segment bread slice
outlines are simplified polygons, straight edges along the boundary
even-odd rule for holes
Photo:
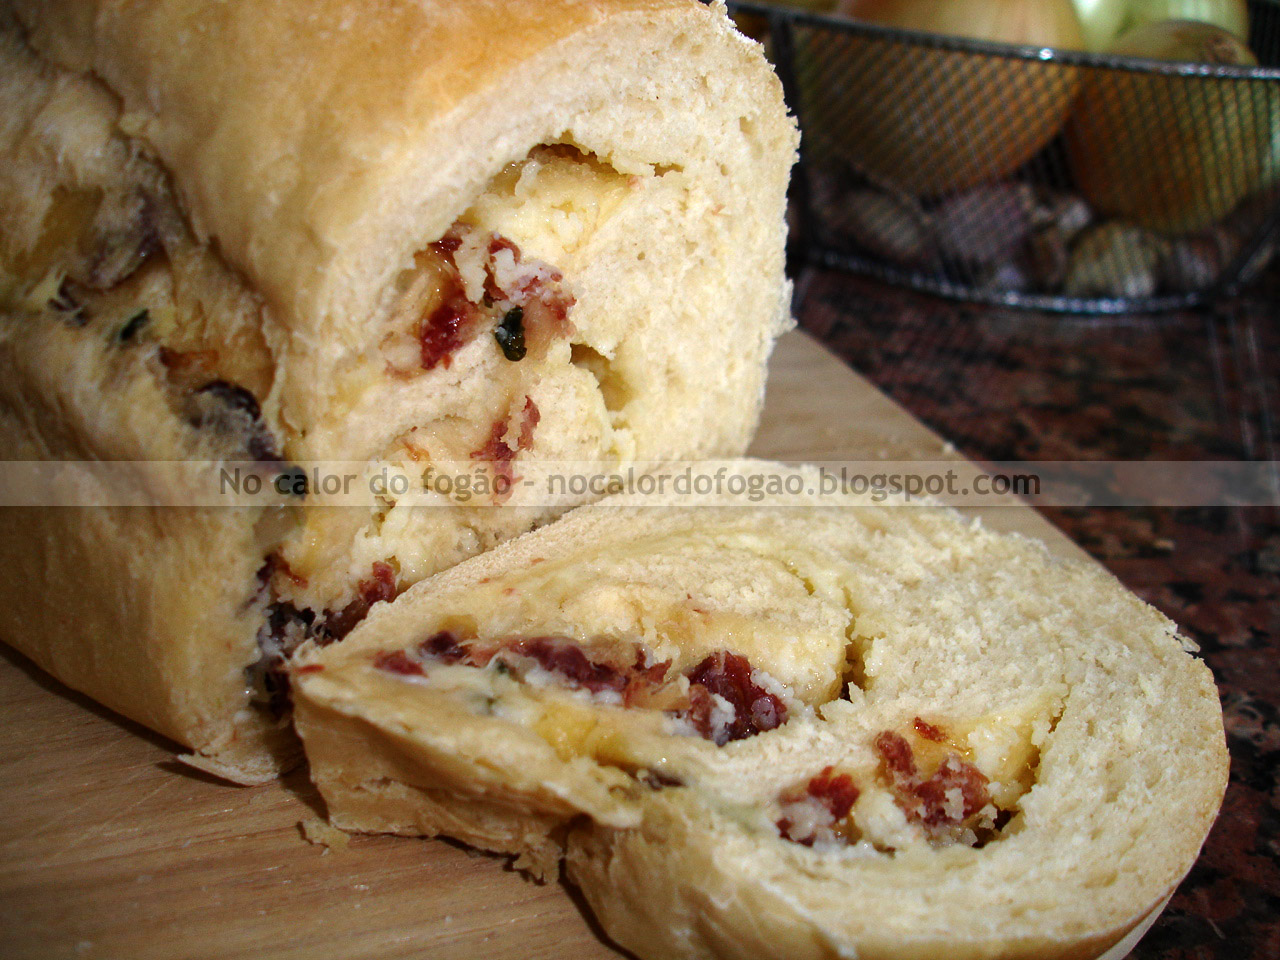
[[[760,412],[768,351],[789,320],[783,264],[785,189],[798,135],[761,50],[735,32],[723,10],[690,0],[417,0],[374,5],[357,0],[169,0],[138,5],[75,0],[14,0],[0,7],[0,206],[7,226],[0,242],[0,439],[11,456],[32,459],[294,463],[405,460],[420,469],[458,460],[499,476],[530,460],[598,460],[618,467],[638,459],[740,454]],[[273,775],[278,716],[251,703],[278,694],[280,655],[304,637],[336,639],[375,601],[555,516],[558,509],[416,509],[391,496],[356,509],[130,510],[17,512],[0,524],[0,563],[20,572],[0,586],[0,636],[66,682],[194,749],[196,763],[248,782]]]
[[[991,532],[949,510],[817,495],[818,470],[747,461],[728,465],[721,489],[769,476],[792,495],[742,507],[690,494],[645,507],[605,501],[440,574],[378,609],[340,646],[303,651],[293,664],[298,729],[333,823],[345,830],[449,836],[521,858],[518,864],[548,875],[561,859],[611,937],[641,957],[1098,957],[1150,918],[1192,865],[1220,805],[1228,772],[1222,718],[1212,677],[1171,623],[1093,565],[1056,560],[1037,542]]]

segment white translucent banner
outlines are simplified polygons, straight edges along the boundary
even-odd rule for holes
[[[1275,506],[1280,503],[1280,466],[1274,461],[1070,461],[987,464],[980,468],[961,460],[820,462],[802,470],[755,461],[691,461],[622,465],[593,462],[466,461],[451,462],[329,461],[292,464],[208,461],[12,461],[0,463],[0,506],[63,507],[137,506],[192,507],[380,507],[392,502],[424,507],[531,508],[560,507],[609,496],[629,505],[660,505],[677,502],[700,506],[809,505],[819,498],[833,505],[870,503],[897,506],[944,503],[960,507],[987,507],[1026,504],[1047,507]]]

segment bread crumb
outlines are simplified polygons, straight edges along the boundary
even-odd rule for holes
[[[535,882],[544,883],[557,872],[562,853],[555,843],[543,843],[525,850],[519,854],[513,863],[513,868],[530,876]]]
[[[323,846],[325,855],[334,850],[345,851],[349,845],[350,839],[348,834],[316,816],[299,821],[298,826],[305,840],[311,844]]]

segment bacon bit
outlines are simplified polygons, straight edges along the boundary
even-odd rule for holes
[[[361,595],[369,604],[393,599],[397,595],[395,572],[391,565],[383,561],[375,561],[372,566],[373,577],[371,581],[362,581],[360,588]]]
[[[780,798],[784,806],[802,803],[809,799],[819,804],[830,818],[830,827],[847,819],[861,792],[848,773],[836,773],[834,766],[827,766],[809,781],[803,790],[791,790]],[[795,835],[796,823],[789,817],[784,817],[775,822],[781,837],[807,847],[812,847],[818,838],[817,831],[801,836]]]
[[[877,736],[874,742],[874,749],[884,763],[895,786],[902,785],[907,786],[917,782],[917,769],[914,754],[907,740],[898,733],[891,731],[884,731]]]
[[[516,263],[520,263],[522,259],[521,251],[512,241],[494,234],[491,239],[488,248],[489,261],[487,265],[484,288],[486,296],[493,301],[502,301],[517,302],[512,292],[508,292],[499,286],[494,275],[493,258],[500,252],[504,250],[511,252]]]
[[[182,375],[212,371],[216,367],[219,355],[217,351],[207,350],[178,351],[163,346],[158,349],[158,358],[163,366],[172,373]]]
[[[523,304],[526,339],[531,348],[541,348],[552,339],[569,337],[575,332],[575,328],[568,318],[571,310],[576,304],[576,298],[556,288],[543,288]]]
[[[632,668],[632,673],[635,678],[646,683],[657,684],[664,682],[672,663],[669,659],[645,666],[646,657],[644,651],[637,650],[635,663]]]
[[[443,630],[424,640],[419,646],[419,652],[424,656],[448,664],[462,663],[468,659],[468,649],[452,631]]]
[[[378,560],[372,566],[372,578],[361,581],[357,588],[357,596],[341,610],[328,616],[324,626],[325,632],[331,641],[341,640],[363,620],[375,603],[394,599],[397,594],[395,571],[389,564]]]
[[[451,232],[439,240],[431,244],[430,247],[443,257],[450,257],[455,254],[462,244],[462,238],[458,234]]]
[[[523,255],[518,246],[506,238],[494,234],[491,239],[488,248],[489,259],[485,284],[486,296],[492,301],[506,303],[523,308],[527,343],[532,347],[542,348],[553,338],[570,336],[575,330],[567,318],[577,299],[559,287],[564,278],[560,271],[546,264],[540,264],[512,289],[503,288],[495,278],[494,259],[501,251],[509,251],[517,265],[523,263]]]
[[[532,447],[534,432],[541,418],[540,411],[533,399],[526,395],[524,405],[520,414],[521,418],[516,446],[512,447],[505,439],[514,429],[514,420],[496,420],[492,426],[489,437],[484,446],[472,452],[470,458],[492,463],[495,476],[505,479],[505,494],[509,495],[511,486],[515,480],[512,462],[520,451],[527,451]]]
[[[522,412],[522,421],[517,446],[519,451],[526,451],[532,448],[534,431],[541,420],[540,410],[532,398],[526,395],[525,402]]]
[[[307,664],[295,668],[294,673],[301,675],[306,675],[321,672],[326,668],[321,664]]]
[[[784,817],[776,820],[775,825],[780,835],[784,838],[792,842],[808,847],[812,847],[816,840],[816,836],[798,837],[792,835],[792,831],[795,827],[794,823],[789,817]]]
[[[463,665],[483,668],[499,656],[508,661],[523,657],[534,661],[543,669],[560,677],[571,687],[595,693],[611,691],[621,694],[626,705],[631,706],[665,684],[671,660],[647,664],[647,653],[637,646],[633,666],[620,667],[613,663],[593,659],[575,642],[565,637],[549,636],[513,639],[498,643],[467,642],[451,630],[441,630],[421,642],[416,649],[417,658],[447,665]]]
[[[844,819],[849,815],[861,792],[849,774],[845,773],[836,774],[834,766],[827,766],[816,776],[810,780],[807,789],[808,794],[823,804],[837,822]]]
[[[428,371],[440,366],[449,369],[454,353],[477,335],[482,321],[492,318],[492,308],[498,304],[505,310],[520,308],[523,315],[522,324],[528,345],[543,347],[553,336],[570,336],[574,331],[568,315],[576,300],[560,288],[564,275],[548,265],[534,262],[532,270],[515,272],[514,279],[503,278],[516,289],[504,289],[497,279],[498,269],[493,259],[505,250],[518,265],[524,260],[520,249],[510,239],[493,234],[488,244],[483,306],[468,300],[454,257],[463,244],[464,235],[470,228],[456,225],[448,235],[430,245],[430,249],[442,263],[447,286],[436,309],[420,320],[416,334],[420,347],[421,368]],[[392,371],[395,376],[408,376],[412,371]]]
[[[422,462],[430,459],[430,452],[427,447],[417,442],[411,435],[418,433],[419,427],[413,426],[408,433],[400,439],[400,444],[410,459],[415,462]]]
[[[270,585],[276,574],[282,575],[299,588],[305,588],[309,580],[304,576],[296,573],[285,559],[277,553],[273,553],[268,557],[256,575],[263,590]]]
[[[948,757],[928,780],[920,780],[912,748],[905,738],[893,731],[884,731],[875,738],[874,748],[883,762],[899,805],[910,819],[934,829],[956,826],[975,814],[990,802],[987,778],[973,766],[953,754]],[[953,800],[947,795],[957,789],[962,800],[961,809],[957,811]]]
[[[517,260],[521,259],[521,252],[515,243],[504,237],[494,234],[490,242],[488,249],[489,256],[493,256],[503,250],[511,251]]]
[[[607,690],[623,693],[626,689],[629,681],[628,672],[608,663],[593,661],[576,644],[563,638],[549,637],[540,637],[517,641],[508,647],[512,652],[533,659],[544,669],[565,678],[571,686],[597,693]]]
[[[719,746],[775,729],[787,721],[787,707],[780,699],[756,684],[751,678],[752,668],[747,658],[727,651],[720,651],[708,657],[687,673],[690,684],[690,705],[686,717],[704,738],[713,740]],[[726,728],[715,730],[712,720],[714,705],[713,695],[721,697],[733,707],[734,717]]]
[[[919,786],[917,794],[924,808],[924,825],[933,827],[954,825],[970,818],[990,802],[987,778],[972,765],[955,756],[949,756],[931,778]],[[963,807],[958,812],[953,810],[954,803],[947,795],[959,789]]]
[[[635,661],[628,673],[627,684],[623,693],[624,704],[629,707],[646,705],[655,692],[666,686],[666,680],[672,661],[666,660],[646,665],[647,656],[643,650],[637,648]]]
[[[921,719],[922,718],[916,717],[913,722],[914,729],[920,736],[927,740],[934,742],[944,742],[947,738],[946,733],[940,728]]]
[[[495,477],[505,478],[509,487],[514,481],[514,471],[511,463],[517,455],[517,449],[510,446],[504,441],[509,429],[506,419],[499,419],[494,422],[491,428],[490,435],[484,446],[470,453],[472,459],[489,462],[492,466]]]
[[[404,651],[399,650],[391,652],[379,652],[373,659],[373,664],[375,668],[400,675],[409,676],[423,676],[425,672],[422,665],[408,656]]]
[[[300,588],[305,588],[308,584],[309,580],[306,576],[296,573],[287,562],[282,559],[280,565],[280,573],[296,586]]]
[[[296,573],[287,561],[277,553],[274,553],[267,558],[265,565],[258,572],[259,581],[265,586],[273,580],[276,574],[283,576],[296,586],[304,589],[308,583],[307,577]]]

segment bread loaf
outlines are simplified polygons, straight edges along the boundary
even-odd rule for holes
[[[332,822],[344,829],[447,836],[520,857],[519,865],[549,875],[561,858],[610,937],[641,957],[1097,958],[1149,921],[1193,863],[1221,801],[1228,773],[1222,718],[1212,677],[1171,623],[1093,565],[1055,560],[1034,540],[995,534],[944,509],[804,494],[782,504],[723,508],[697,496],[669,498],[664,507],[597,504],[432,578],[372,614],[338,647],[304,650],[294,664],[297,723]],[[816,490],[817,470],[749,462],[731,466],[727,476],[773,475]]]
[[[767,353],[790,317],[783,263],[785,187],[797,140],[776,79],[758,48],[735,32],[722,9],[687,0],[237,0],[169,0],[132,4],[83,0],[7,0],[0,8],[0,140],[7,163],[0,173],[0,442],[11,459],[298,463],[387,459],[478,462],[500,472],[531,458],[605,461],[739,454],[759,415]],[[192,762],[246,783],[275,775],[288,739],[263,701],[278,693],[280,658],[304,638],[338,639],[370,607],[420,579],[551,518],[554,510],[409,509],[388,498],[374,507],[329,510],[132,508],[6,511],[0,522],[0,636],[65,682],[193,749]]]

